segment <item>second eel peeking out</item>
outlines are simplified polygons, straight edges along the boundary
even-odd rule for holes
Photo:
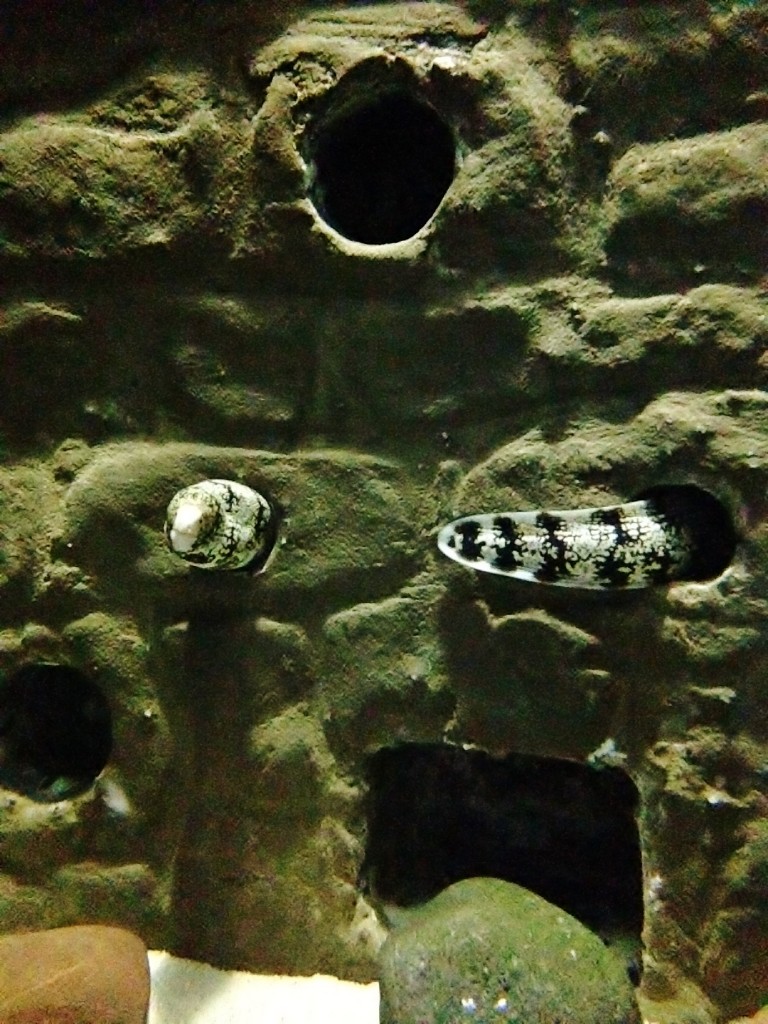
[[[180,558],[198,568],[228,570],[247,569],[255,573],[264,569],[275,544],[277,529],[275,511],[265,497],[251,488],[236,481],[209,478],[178,491],[171,500],[166,513],[165,536],[169,549]]]

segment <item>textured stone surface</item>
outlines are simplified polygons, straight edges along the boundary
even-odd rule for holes
[[[121,929],[98,926],[80,926],[37,932],[0,936],[0,1020],[5,1024],[145,1024],[149,1005],[150,981],[146,947],[137,936]]]
[[[624,966],[593,933],[567,914],[525,889],[496,879],[469,879],[455,884],[414,912],[407,922],[393,931],[381,951],[381,1024],[453,1024],[470,1019],[482,1024],[494,1021],[525,1021],[534,1024],[554,1024],[565,1019],[572,1024],[639,1024],[640,1019]]]
[[[72,664],[99,684],[113,708],[114,754],[103,778],[77,798],[47,804],[0,790],[0,927],[10,930],[92,921],[126,924],[155,945],[231,968],[372,977],[379,934],[357,880],[365,855],[367,757],[394,742],[443,743],[587,761],[605,749],[638,783],[645,898],[643,1015],[662,1024],[710,1024],[757,1012],[768,985],[765,812],[768,789],[766,666],[768,436],[765,145],[768,9],[766,2],[565,5],[555,0],[333,6],[316,3],[165,4],[151,15],[114,2],[52,18],[35,0],[0,18],[0,442],[0,676],[36,660]],[[434,528],[466,512],[603,506],[663,483],[695,483],[719,496],[741,537],[733,562],[717,580],[604,599],[474,576],[436,555]],[[392,88],[420,98],[444,120],[457,144],[455,178],[436,213],[413,238],[376,247],[345,238],[326,224],[311,201],[313,139],[335,115]],[[281,538],[273,564],[263,576],[201,574],[171,557],[162,540],[165,505],[179,487],[212,476],[243,480],[282,506]]]
[[[724,279],[762,272],[768,241],[768,184],[762,171],[768,157],[768,129],[760,123],[713,134],[631,148],[612,168],[610,183],[612,198],[609,207],[612,223],[607,244],[612,263],[634,277],[673,285],[693,273]]]

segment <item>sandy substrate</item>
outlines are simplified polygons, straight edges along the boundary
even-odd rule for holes
[[[359,984],[324,975],[308,977],[266,976],[233,971],[222,971],[201,963],[178,958],[161,951],[150,951],[151,993],[148,1024],[250,1024],[350,1024],[378,1024],[379,984]]]

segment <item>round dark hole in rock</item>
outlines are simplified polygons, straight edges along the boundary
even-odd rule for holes
[[[308,156],[314,173],[309,195],[321,217],[333,228],[347,238],[372,245],[396,242],[409,238],[421,229],[434,214],[452,181],[455,167],[455,145],[451,130],[432,107],[403,91],[370,96],[370,100],[331,115],[314,130]]]
[[[693,484],[678,485],[661,485],[652,487],[635,496],[634,500],[644,500],[650,502],[657,513],[685,535],[691,547],[691,552],[678,578],[685,581],[704,581],[716,578],[728,567],[734,556],[738,538],[731,516],[719,499],[709,492]]]
[[[471,877],[492,876],[521,885],[570,913],[609,942],[617,942],[630,962],[639,950],[643,918],[641,855],[636,817],[640,796],[631,778],[618,767],[596,767],[572,761],[513,754],[502,759],[444,744],[405,744],[380,750],[369,760],[368,840],[360,882],[382,906],[391,923],[397,924],[397,909],[424,902],[454,882]]]
[[[0,784],[43,802],[52,802],[70,797],[88,788],[106,765],[112,750],[112,724],[110,708],[100,688],[84,674],[73,667],[46,663],[34,663],[22,667],[0,684]]]

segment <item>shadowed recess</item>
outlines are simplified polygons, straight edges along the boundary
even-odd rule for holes
[[[73,796],[89,787],[107,764],[112,748],[112,724],[110,708],[100,688],[79,670],[69,666],[45,663],[37,663],[24,666],[0,683],[0,785],[43,802],[53,802]]]
[[[607,940],[616,936],[640,938],[643,918],[641,859],[636,816],[639,796],[633,781],[622,769],[514,754],[498,760],[485,753],[441,744],[405,744],[379,750],[369,760],[368,843],[360,880],[381,903],[404,907],[426,901],[454,882],[476,876],[492,876],[524,886],[571,914]]]
[[[315,127],[308,156],[312,174],[310,197],[321,217],[340,234],[352,240],[374,245],[401,241],[414,235],[428,222],[437,209],[453,178],[455,165],[455,145],[451,130],[432,107],[404,91],[372,95],[331,115]]]
[[[691,543],[691,554],[679,579],[690,581],[704,581],[716,578],[728,567],[734,556],[738,538],[731,516],[719,499],[709,492],[693,484],[653,486],[637,495],[631,500],[643,500],[649,502],[656,513],[684,531]]]

